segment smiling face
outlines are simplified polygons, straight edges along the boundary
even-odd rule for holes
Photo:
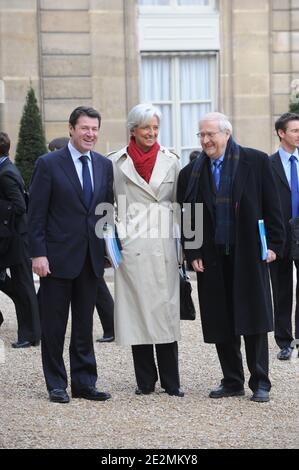
[[[281,129],[278,130],[278,134],[281,140],[281,145],[287,152],[292,153],[293,153],[295,149],[299,147],[299,120],[292,120],[287,123],[285,131]]]
[[[130,134],[135,137],[135,141],[137,146],[145,152],[148,152],[151,148],[157,141],[158,136],[159,132],[159,120],[155,115],[147,124],[133,129]]]
[[[215,160],[222,156],[225,152],[226,147],[230,136],[229,130],[221,131],[219,127],[219,120],[205,120],[207,121],[202,121],[200,125],[199,136],[202,147],[204,151],[211,159]]]
[[[99,127],[99,121],[97,118],[93,118],[83,115],[78,118],[78,119],[74,127],[71,125],[69,125],[70,134],[71,138],[71,143],[80,153],[84,154],[93,149],[98,139]]]

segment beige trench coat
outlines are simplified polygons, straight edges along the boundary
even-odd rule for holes
[[[161,146],[149,185],[136,171],[134,165],[125,148],[109,156],[113,163],[115,196],[117,208],[117,226],[122,245],[122,262],[119,268],[115,273],[115,336],[118,344],[127,345],[171,343],[180,339],[179,294],[179,285],[178,262],[176,247],[176,242],[172,234],[173,227],[176,217],[173,206],[176,196],[177,179],[180,169],[179,160],[177,156]]]

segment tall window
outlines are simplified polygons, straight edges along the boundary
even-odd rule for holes
[[[155,54],[142,54],[141,67],[141,82],[140,86],[142,102],[151,102],[159,107],[163,116],[159,139],[161,144],[173,150],[181,156],[182,166],[186,165],[189,160],[189,155],[191,151],[198,148],[199,143],[196,134],[198,130],[198,119],[204,114],[214,109],[216,97],[215,77],[216,73],[216,59],[215,54]]]

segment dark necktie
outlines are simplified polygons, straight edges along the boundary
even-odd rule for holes
[[[291,163],[291,189],[292,209],[292,217],[297,217],[298,215],[299,201],[298,180],[297,164],[296,163],[297,159],[293,154],[289,159]]]
[[[212,172],[215,185],[217,192],[219,188],[221,169],[222,161],[221,161],[218,160],[213,162],[213,172]]]
[[[93,195],[93,191],[92,186],[91,177],[88,165],[88,156],[83,154],[80,158],[80,159],[82,163],[82,171],[83,191],[83,195],[84,203],[87,209],[91,208],[90,207]]]

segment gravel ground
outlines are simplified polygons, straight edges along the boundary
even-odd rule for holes
[[[130,348],[119,347],[113,343],[103,344],[95,343],[99,377],[98,388],[112,393],[112,399],[104,403],[75,399],[65,405],[50,403],[45,388],[40,359],[40,347],[18,350],[11,349],[10,343],[16,339],[16,323],[13,303],[0,292],[0,307],[6,319],[0,330],[0,392],[1,399],[0,414],[0,448],[21,449],[36,448],[49,449],[195,449],[246,448],[251,449],[286,448],[293,449],[299,447],[298,425],[299,421],[298,379],[299,359],[293,357],[291,361],[282,362],[276,359],[277,350],[272,333],[270,337],[270,360],[272,387],[271,402],[262,404],[249,401],[251,393],[247,386],[245,397],[212,400],[208,398],[209,390],[218,384],[222,377],[214,346],[203,343],[199,315],[195,322],[182,322],[182,339],[179,345],[181,380],[185,393],[185,398],[169,397],[159,387],[154,395],[138,397],[134,394],[135,382]],[[94,339],[102,335],[102,329],[98,318],[95,313]],[[113,290],[113,282],[108,282],[109,287]],[[194,283],[194,301],[197,291]],[[67,343],[70,339],[68,328]],[[67,353],[65,359],[68,366]]]

